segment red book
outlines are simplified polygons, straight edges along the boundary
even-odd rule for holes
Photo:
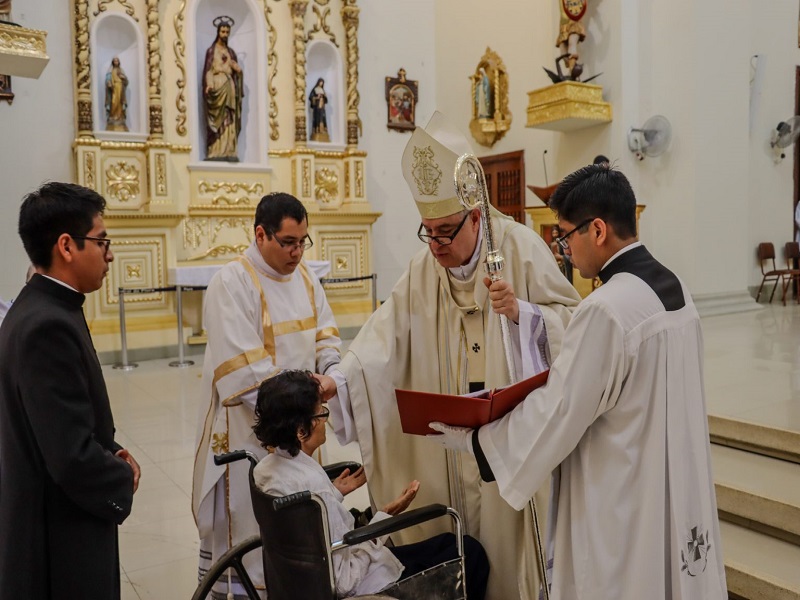
[[[436,421],[451,425],[476,428],[500,418],[512,410],[533,391],[546,383],[550,370],[503,388],[482,391],[464,396],[396,389],[396,397],[403,432],[409,434],[424,435],[438,433],[428,428],[428,423]]]

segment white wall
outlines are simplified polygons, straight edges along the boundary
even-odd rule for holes
[[[360,2],[359,48],[360,54],[359,68],[360,116],[363,123],[363,135],[359,146],[368,152],[367,167],[367,196],[373,208],[383,214],[373,227],[374,239],[373,250],[375,270],[378,274],[378,298],[385,299],[406,267],[410,258],[422,245],[415,236],[420,219],[400,167],[402,154],[411,134],[388,129],[384,83],[386,76],[395,77],[401,67],[407,71],[407,78],[419,82],[419,101],[416,108],[416,125],[424,125],[436,108],[437,82],[435,60],[437,49],[435,42],[435,0],[405,0],[398,2],[369,0]]]
[[[23,196],[47,180],[74,181],[71,153],[71,144],[75,134],[72,83],[71,14],[69,1],[28,0],[13,3],[12,20],[22,26],[47,31],[47,52],[51,60],[38,80],[13,77],[12,84],[15,97],[12,106],[0,101],[0,178],[3,194],[0,210],[0,297],[6,299],[14,297],[22,286],[28,266],[28,261],[17,232],[19,206]]]

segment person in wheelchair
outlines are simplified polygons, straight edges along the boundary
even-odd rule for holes
[[[263,382],[258,391],[253,430],[260,443],[271,451],[253,470],[254,480],[258,488],[271,495],[287,495],[308,490],[320,496],[327,509],[331,539],[338,540],[354,528],[354,517],[343,504],[343,496],[367,482],[362,468],[354,473],[346,472],[331,482],[320,464],[312,458],[313,454],[326,440],[326,421],[330,412],[323,406],[320,385],[309,371],[283,371]],[[333,554],[333,568],[337,594],[342,597],[375,593],[398,581],[457,556],[456,537],[451,533],[444,533],[414,544],[394,547],[388,546],[386,537],[356,545]],[[484,598],[489,573],[488,557],[480,543],[469,536],[464,536],[467,597],[471,600],[480,600]],[[403,512],[413,500],[419,487],[419,481],[412,481],[398,497],[375,514],[371,521],[381,520]]]

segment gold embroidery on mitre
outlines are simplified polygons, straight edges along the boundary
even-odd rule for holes
[[[214,454],[218,455],[229,451],[228,440],[228,433],[217,433],[212,435],[211,447]]]
[[[430,146],[424,147],[417,147],[415,146],[413,150],[414,160],[412,167],[412,173],[420,195],[431,196],[436,196],[438,193],[438,186],[441,180],[442,175],[442,171],[434,160],[434,152]]]

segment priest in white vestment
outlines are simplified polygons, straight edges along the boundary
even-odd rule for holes
[[[553,497],[548,526],[548,554],[552,561],[551,600],[618,599],[721,600],[728,598],[710,459],[709,437],[703,383],[703,344],[699,317],[687,287],[636,240],[635,196],[625,176],[605,164],[587,166],[564,179],[550,200],[564,235],[558,240],[584,278],[600,277],[603,285],[580,303],[564,335],[560,355],[552,364],[547,385],[533,392],[510,414],[475,431],[433,423],[443,434],[435,441],[477,456],[483,478],[497,481],[502,497],[514,508],[524,508],[528,498],[553,473]],[[513,320],[517,304],[505,302],[498,292],[497,308]],[[530,336],[520,327],[521,344]]]
[[[339,363],[341,342],[332,312],[318,278],[302,259],[304,251],[313,243],[308,235],[308,217],[302,203],[289,194],[274,193],[263,197],[256,211],[254,243],[240,257],[224,266],[212,279],[205,294],[204,321],[208,334],[203,373],[203,388],[209,394],[202,400],[194,470],[192,506],[200,537],[200,577],[228,549],[258,532],[250,501],[247,461],[217,467],[213,461],[214,455],[245,448],[262,458],[266,453],[252,431],[259,383],[285,369],[306,369],[316,373],[325,390],[335,390],[333,379],[325,374]],[[251,553],[244,564],[257,587],[264,590],[263,573],[260,553]],[[234,574],[231,579],[236,596],[244,592]],[[227,593],[227,586],[220,586],[221,593]]]
[[[453,176],[456,160],[462,153],[473,153],[462,134],[445,123],[437,112],[425,129],[417,128],[405,150],[402,167],[422,220],[418,235],[426,245],[418,252],[384,304],[364,326],[333,374],[339,394],[329,402],[335,434],[342,444],[358,439],[373,505],[380,506],[395,497],[409,479],[420,479],[419,504],[442,503],[455,507],[464,518],[466,530],[484,545],[492,567],[486,597],[491,600],[533,599],[539,596],[531,512],[513,510],[500,498],[496,484],[482,484],[474,457],[435,448],[425,438],[402,433],[394,392],[395,388],[461,394],[476,388],[507,386],[509,377],[501,338],[499,318],[490,310],[483,266],[486,256],[480,209],[464,210],[455,195]],[[580,297],[561,273],[546,243],[535,232],[492,209],[492,221],[497,248],[507,260],[503,275],[533,307],[534,351],[516,349],[517,377],[521,374],[523,355],[537,372],[544,370],[559,352],[562,334]],[[441,524],[433,523],[416,528],[411,535],[397,535],[399,543],[409,543],[440,533]],[[541,521],[547,500],[546,491],[537,497]]]

